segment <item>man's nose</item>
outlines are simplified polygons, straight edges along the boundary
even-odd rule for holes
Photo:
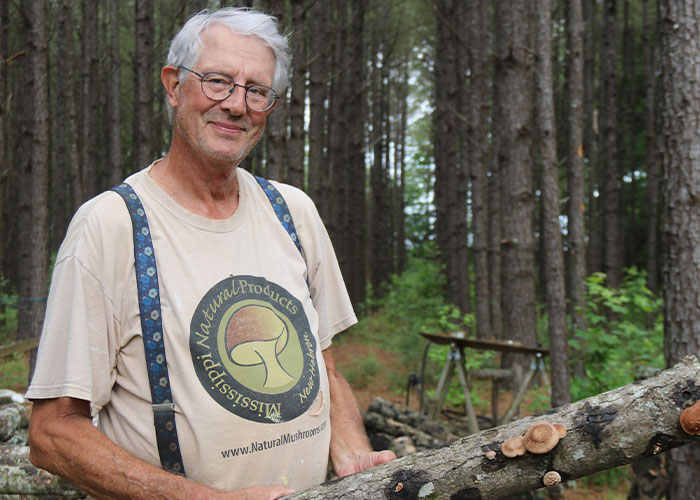
[[[240,115],[245,114],[247,106],[246,103],[246,92],[247,90],[244,85],[234,83],[234,85],[229,96],[221,102],[221,106],[232,114],[235,115]],[[238,86],[241,88],[237,90]]]

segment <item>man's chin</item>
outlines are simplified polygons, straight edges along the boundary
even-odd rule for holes
[[[243,151],[233,151],[229,149],[224,149],[220,150],[214,149],[209,149],[207,152],[210,157],[215,160],[228,163],[233,163],[237,165],[239,163],[247,156],[248,150],[244,149]]]

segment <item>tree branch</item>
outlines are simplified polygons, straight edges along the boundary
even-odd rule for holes
[[[565,481],[632,462],[684,444],[696,438],[684,433],[679,424],[679,413],[700,399],[700,364],[696,357],[686,357],[677,365],[651,378],[505,425],[463,438],[446,447],[416,453],[370,470],[285,497],[291,499],[437,498],[494,499],[529,491],[543,486],[543,477],[549,471],[557,471]],[[500,445],[505,439],[522,434],[533,424],[542,421],[563,424],[569,431],[553,450],[543,455],[526,454],[511,460],[500,453]],[[496,451],[496,457],[490,460],[484,455],[490,450]]]

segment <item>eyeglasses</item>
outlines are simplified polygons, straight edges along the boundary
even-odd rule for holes
[[[276,102],[280,97],[273,89],[264,85],[256,84],[246,86],[237,83],[228,75],[216,72],[209,72],[202,74],[183,66],[178,66],[178,68],[192,73],[201,79],[201,88],[206,97],[215,101],[222,101],[226,99],[234,92],[236,87],[240,87],[245,89],[245,101],[249,109],[256,112],[265,112],[272,108]]]

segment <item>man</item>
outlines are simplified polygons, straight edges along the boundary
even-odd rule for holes
[[[373,452],[365,435],[359,410],[346,380],[336,371],[331,349],[331,337],[356,322],[327,233],[310,199],[298,189],[275,183],[291,212],[301,246],[300,253],[255,178],[237,167],[261,137],[266,120],[286,82],[287,42],[278,33],[273,19],[259,12],[229,8],[193,16],[174,39],[161,77],[175,124],[168,155],[126,180],[144,204],[156,257],[163,332],[169,378],[161,381],[172,389],[177,434],[185,476],[163,471],[159,457],[140,316],[130,217],[123,200],[114,192],[103,193],[87,203],[76,213],[57,257],[36,371],[27,395],[34,402],[30,430],[31,459],[36,465],[66,478],[96,498],[274,498],[318,484],[325,478],[329,454],[338,477],[351,474],[394,459],[392,451]],[[99,414],[99,431],[91,422]]]

